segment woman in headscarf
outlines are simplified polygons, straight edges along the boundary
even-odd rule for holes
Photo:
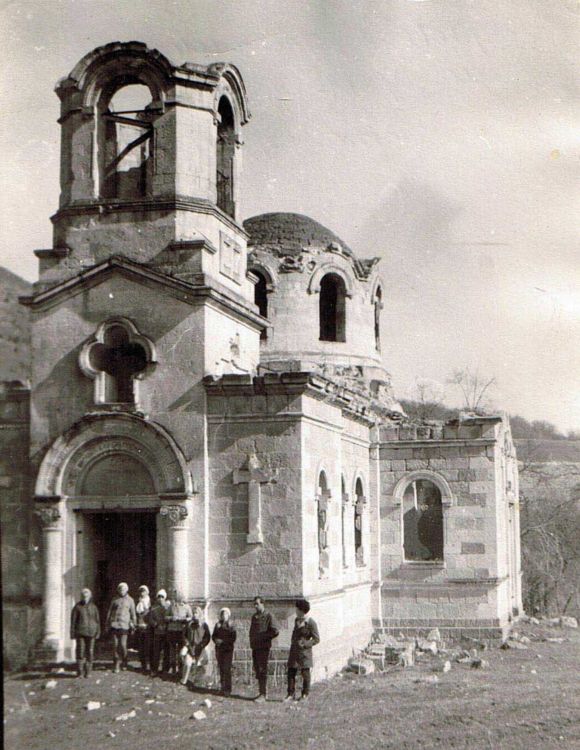
[[[211,639],[209,627],[204,620],[202,608],[196,607],[193,613],[193,618],[186,628],[183,648],[181,652],[183,664],[183,669],[181,683],[187,685],[192,667],[203,669],[208,662],[208,659],[205,650]]]
[[[136,604],[136,643],[142,669],[145,674],[149,672],[151,656],[151,631],[149,626],[149,622],[151,613],[151,601],[147,585],[143,585],[138,588],[139,593],[139,597]]]
[[[215,645],[216,657],[218,664],[220,675],[221,690],[224,696],[229,697],[232,690],[231,671],[233,658],[234,646],[237,635],[235,626],[231,620],[231,612],[229,608],[225,607],[220,610],[218,622],[215,624],[212,636],[212,639]]]

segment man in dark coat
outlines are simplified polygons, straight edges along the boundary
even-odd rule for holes
[[[232,675],[231,677],[234,646],[237,635],[235,626],[231,619],[231,612],[229,608],[225,607],[219,611],[219,620],[215,625],[213,630],[212,639],[215,645],[215,649],[220,675],[220,680],[221,690],[224,696],[230,697],[232,689]]]
[[[311,670],[313,663],[312,648],[320,642],[320,638],[317,624],[308,614],[310,610],[310,605],[308,601],[301,599],[296,601],[296,618],[291,640],[291,646],[287,665],[288,673],[288,689],[285,701],[294,701],[297,671],[301,669],[302,681],[302,691],[300,700],[306,700],[309,694],[311,681]]]
[[[76,639],[77,675],[88,678],[92,670],[94,655],[94,641],[100,637],[100,617],[98,609],[92,600],[92,593],[88,588],[84,588],[81,593],[81,600],[74,605],[71,615],[71,638]]]
[[[279,632],[272,615],[266,611],[262,597],[256,595],[254,602],[255,612],[251,620],[249,636],[254,670],[259,686],[259,693],[254,702],[261,703],[266,702],[267,687],[268,665],[269,656],[273,639],[277,637]]]

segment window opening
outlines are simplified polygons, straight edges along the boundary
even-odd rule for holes
[[[440,489],[430,480],[415,480],[406,488],[403,499],[404,552],[406,561],[443,561],[443,515]]]
[[[95,371],[104,373],[104,383],[103,394],[105,403],[135,403],[134,386],[134,378],[140,373],[144,371],[147,365],[147,353],[144,347],[138,342],[131,342],[127,331],[122,325],[114,324],[105,330],[103,343],[94,344],[90,351],[90,365]]]
[[[129,83],[118,88],[109,99],[105,99],[101,106],[101,123],[99,145],[101,168],[101,197],[106,198],[127,199],[145,197],[150,190],[153,167],[153,122],[158,112],[152,108],[151,92],[147,86],[137,83]]]
[[[319,309],[320,341],[346,342],[346,322],[345,318],[346,290],[343,279],[336,274],[327,274],[322,278],[320,288]]]
[[[259,279],[254,288],[254,304],[258,307],[260,315],[267,318],[268,316],[268,299],[267,282],[265,276],[260,272],[252,269],[252,273]],[[263,329],[260,335],[260,339],[264,341],[267,337],[267,329]]]
[[[356,564],[360,566],[364,565],[363,530],[363,519],[364,505],[366,501],[361,480],[357,479],[355,490],[356,499],[354,507],[354,540]]]
[[[329,566],[328,537],[328,504],[331,494],[328,488],[326,475],[323,470],[319,476],[318,484],[317,507],[318,529],[319,570],[319,575],[323,576]]]
[[[234,115],[231,104],[226,97],[222,97],[219,102],[218,111],[220,118],[217,129],[217,172],[216,176],[217,206],[234,219],[235,215],[234,192],[234,163],[236,140]]]
[[[380,333],[380,316],[382,308],[382,291],[379,286],[376,293],[374,303],[374,324],[375,346],[378,352],[381,348]]]

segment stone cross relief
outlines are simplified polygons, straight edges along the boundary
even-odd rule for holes
[[[328,539],[328,506],[331,496],[330,490],[323,488],[317,496],[318,534],[319,562],[319,573],[321,576],[325,573],[329,566]]]
[[[252,544],[259,544],[263,543],[261,496],[262,484],[272,484],[277,482],[277,472],[263,469],[255,451],[249,453],[244,467],[234,470],[233,484],[248,484],[248,526],[247,543]]]

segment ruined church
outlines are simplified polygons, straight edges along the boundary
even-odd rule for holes
[[[310,218],[292,213],[267,213],[241,222],[238,211],[244,127],[251,116],[242,74],[232,64],[173,64],[159,51],[131,42],[107,44],[88,53],[55,88],[61,103],[60,204],[53,216],[53,247],[38,250],[39,280],[19,302],[29,311],[31,344],[30,381],[3,383],[0,401],[4,655],[10,667],[36,660],[65,661],[75,657],[67,621],[82,586],[91,587],[98,606],[105,610],[118,582],[181,590],[190,601],[203,606],[211,624],[222,606],[230,607],[241,632],[235,659],[248,660],[247,628],[254,595],[263,594],[281,627],[274,657],[282,660],[289,645],[296,597],[308,597],[322,636],[315,654],[315,679],[333,674],[376,633],[423,634],[436,625],[447,640],[465,635],[500,639],[521,609],[517,463],[506,417],[468,415],[446,423],[415,423],[405,416],[393,394],[387,366],[396,343],[379,245],[357,255],[338,236]]]

